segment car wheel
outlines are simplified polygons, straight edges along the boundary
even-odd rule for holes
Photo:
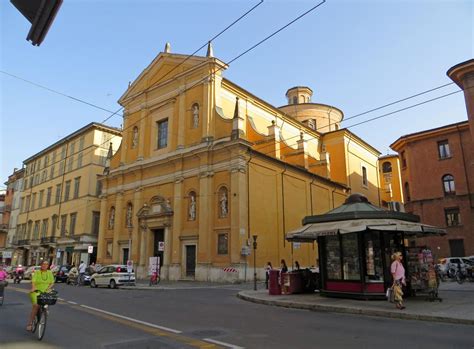
[[[117,285],[114,279],[111,279],[109,285],[109,287],[113,289],[117,288]]]
[[[97,288],[98,287],[94,279],[92,279],[90,283],[90,287],[93,288]]]

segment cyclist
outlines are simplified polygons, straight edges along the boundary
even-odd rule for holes
[[[38,293],[35,291],[43,292],[47,292],[51,291],[54,284],[54,277],[52,271],[48,269],[50,263],[46,260],[43,260],[41,264],[41,268],[33,273],[32,277],[30,297],[32,304],[32,310],[29,319],[28,324],[26,329],[31,332],[32,328],[32,323],[38,311],[39,307],[37,303],[37,299]]]

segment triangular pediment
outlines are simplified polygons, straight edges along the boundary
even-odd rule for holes
[[[128,88],[118,101],[119,104],[124,105],[127,101],[129,99],[158,84],[162,84],[172,80],[177,77],[186,74],[190,74],[195,70],[191,68],[197,68],[211,62],[225,67],[224,63],[213,57],[190,56],[179,54],[175,54],[160,52],[150,64],[142,72]]]

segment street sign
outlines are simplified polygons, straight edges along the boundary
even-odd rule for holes
[[[3,258],[7,259],[8,258],[12,258],[12,252],[10,251],[3,251]]]
[[[158,251],[164,251],[165,245],[164,241],[159,241],[158,246]]]
[[[133,269],[133,262],[132,260],[128,260],[127,263],[127,273],[132,273]]]
[[[93,253],[93,250],[94,246],[90,245],[88,247],[88,252],[89,254]]]
[[[56,258],[60,258],[61,257],[61,253],[59,250],[56,254]]]

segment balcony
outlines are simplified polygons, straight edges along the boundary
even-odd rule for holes
[[[51,236],[47,237],[42,237],[41,239],[41,243],[42,245],[45,244],[55,243],[56,241],[56,237],[54,236]]]
[[[20,246],[29,245],[30,241],[29,239],[21,239],[23,240],[18,240],[18,246]]]

